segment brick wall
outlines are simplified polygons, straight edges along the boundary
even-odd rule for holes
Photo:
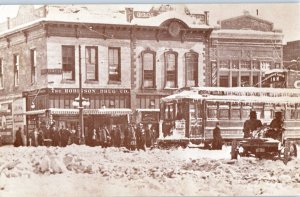
[[[29,32],[27,37],[22,33],[14,34],[10,39],[10,44],[8,48],[6,44],[2,44],[0,50],[0,58],[3,58],[4,89],[0,91],[0,96],[4,96],[8,94],[17,94],[22,92],[31,88],[37,88],[32,86],[31,85],[31,68],[30,49],[36,49],[37,53],[37,67],[38,79],[42,80],[40,73],[41,68],[46,65],[46,55],[45,51],[46,45],[45,39],[43,31],[36,30],[40,33],[33,32]],[[20,58],[19,77],[19,86],[15,87],[14,82],[14,76],[13,55],[18,54]],[[1,44],[7,42],[2,40]]]

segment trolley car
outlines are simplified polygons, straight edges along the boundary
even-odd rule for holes
[[[211,87],[191,87],[189,88],[183,88],[179,90],[174,94],[161,99],[160,112],[160,136],[158,140],[158,145],[162,147],[176,145],[186,146],[191,143],[194,144],[205,144],[207,147],[211,142],[213,138],[212,132],[217,122],[219,122],[221,129],[221,134],[224,141],[230,143],[234,140],[243,141],[243,124],[249,117],[250,111],[253,110],[257,112],[257,118],[261,120],[263,124],[269,124],[274,117],[275,111],[281,110],[283,113],[285,125],[284,139],[296,140],[300,139],[300,89],[261,88],[251,87],[237,87],[233,88]]]

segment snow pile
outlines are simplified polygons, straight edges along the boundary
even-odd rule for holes
[[[239,160],[230,160],[230,147],[223,147],[223,150],[202,150],[193,148],[164,150],[156,149],[145,151],[129,151],[123,148],[111,148],[103,149],[99,147],[92,147],[72,145],[65,148],[49,147],[21,147],[17,148],[9,147],[0,147],[0,196],[60,196],[63,192],[65,196],[113,196],[144,195],[164,196],[193,195],[277,195],[296,195],[300,193],[300,159],[297,158],[284,165],[282,161],[260,160],[253,158],[239,158]]]

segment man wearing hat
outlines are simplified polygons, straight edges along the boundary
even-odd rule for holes
[[[244,138],[248,138],[251,137],[251,133],[255,130],[262,126],[262,122],[261,121],[257,119],[256,111],[251,111],[250,114],[250,119],[245,121],[243,128],[244,136]]]
[[[272,138],[281,140],[283,130],[284,126],[284,121],[282,117],[282,113],[281,111],[277,111],[276,113],[275,111],[275,117],[272,121],[271,120],[270,127],[272,130],[272,132],[269,132],[269,137],[273,137]]]
[[[143,124],[141,123],[139,123],[136,130],[136,135],[137,149],[139,150],[141,149],[145,151],[146,150],[145,145],[145,131],[143,127]]]

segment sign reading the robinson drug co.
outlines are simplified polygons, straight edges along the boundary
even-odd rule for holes
[[[85,94],[97,94],[114,95],[129,95],[130,93],[130,89],[108,89],[90,88],[84,88],[83,90],[82,88],[82,93]],[[51,95],[52,94],[79,94],[79,89],[77,88],[52,88],[54,89],[49,89]]]

